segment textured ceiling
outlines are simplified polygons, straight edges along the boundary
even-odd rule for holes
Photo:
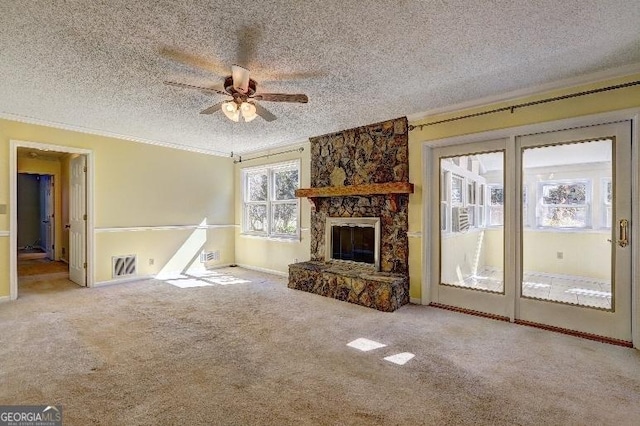
[[[343,0],[308,1],[122,0],[1,1],[0,6],[0,114],[24,117],[152,141],[188,146],[214,153],[242,153],[291,144],[314,136],[489,96],[640,62],[640,1],[634,0],[534,0],[524,1],[475,0],[369,1],[347,2]],[[219,88],[232,63],[248,66],[260,92],[306,93],[310,99],[309,104],[261,103],[279,118],[275,121],[230,122],[221,112],[208,116],[198,112],[225,97],[162,85],[163,79]],[[199,57],[210,71],[181,64],[160,54],[163,48]]]

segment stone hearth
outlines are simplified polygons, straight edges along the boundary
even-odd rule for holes
[[[409,302],[408,255],[408,193],[414,189],[408,182],[408,124],[406,118],[401,118],[311,139],[311,188],[296,191],[299,197],[312,197],[314,207],[311,213],[311,261],[294,264],[289,266],[289,287],[359,304],[384,311],[392,311]],[[380,271],[376,272],[370,269],[324,261],[326,252],[325,225],[327,217],[380,217]],[[365,190],[370,187],[371,193]]]
[[[398,274],[375,272],[344,265],[345,264],[333,264],[326,262],[311,261],[293,264],[289,266],[289,287],[369,307],[388,312],[395,310],[409,301],[409,289],[408,276],[404,274]],[[292,283],[291,277],[295,277]]]

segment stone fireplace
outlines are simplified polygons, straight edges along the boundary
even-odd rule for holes
[[[408,258],[408,194],[413,192],[413,185],[408,182],[408,124],[405,117],[337,133],[311,138],[311,187],[297,190],[296,196],[308,198],[314,207],[311,213],[311,261],[289,265],[289,287],[343,300],[385,311],[393,311],[409,301]]]

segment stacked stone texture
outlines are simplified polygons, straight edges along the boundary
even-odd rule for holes
[[[394,310],[409,302],[408,263],[408,194],[394,195],[396,210],[392,208],[391,195],[379,195],[317,198],[315,210],[311,212],[311,262],[290,265],[289,287],[307,291],[386,311]],[[408,182],[408,122],[404,117],[337,133],[311,138],[311,187],[345,186],[393,182]],[[327,217],[379,217],[381,221],[380,273],[373,273],[324,263],[325,255],[325,225]]]
[[[408,182],[408,128],[406,118],[401,118],[311,139],[311,187],[341,186],[393,182]],[[397,202],[397,211],[392,210],[389,195],[320,198],[316,199],[316,209],[311,212],[311,260],[324,260],[325,252],[325,229],[326,217],[379,217],[381,221],[381,239],[380,268],[381,272],[408,273],[408,195],[395,195]],[[336,182],[335,176],[344,177],[344,182]]]

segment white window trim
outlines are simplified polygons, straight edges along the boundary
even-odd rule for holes
[[[277,241],[291,241],[295,240],[300,241],[301,237],[300,219],[300,198],[288,200],[275,200],[275,172],[280,170],[297,169],[298,173],[298,181],[297,188],[299,188],[301,176],[300,160],[280,162],[245,168],[241,169],[242,183],[242,230],[241,235]],[[296,208],[296,232],[293,234],[284,234],[272,232],[272,207],[278,204],[295,204]],[[266,173],[267,177],[267,201],[248,201],[248,175],[261,172]],[[253,231],[248,228],[247,205],[266,205],[266,231]]]
[[[457,157],[451,158],[443,158],[443,160],[452,160],[450,161],[441,161],[441,171],[444,175],[445,183],[445,187],[447,191],[445,200],[441,200],[441,206],[446,205],[447,212],[446,229],[441,229],[441,232],[446,235],[451,234],[459,234],[459,231],[453,231],[452,220],[453,222],[453,208],[458,207],[473,209],[474,222],[470,225],[469,230],[478,229],[482,229],[486,228],[486,224],[478,224],[478,209],[487,207],[481,205],[478,200],[481,184],[487,189],[488,185],[485,178],[476,173],[456,164],[452,159]],[[462,199],[460,203],[454,203],[452,199],[453,179],[458,178],[462,180],[461,195]],[[468,189],[471,183],[475,183],[475,204],[469,204]],[[483,219],[486,221],[486,212]],[[471,162],[467,160],[467,166]]]

